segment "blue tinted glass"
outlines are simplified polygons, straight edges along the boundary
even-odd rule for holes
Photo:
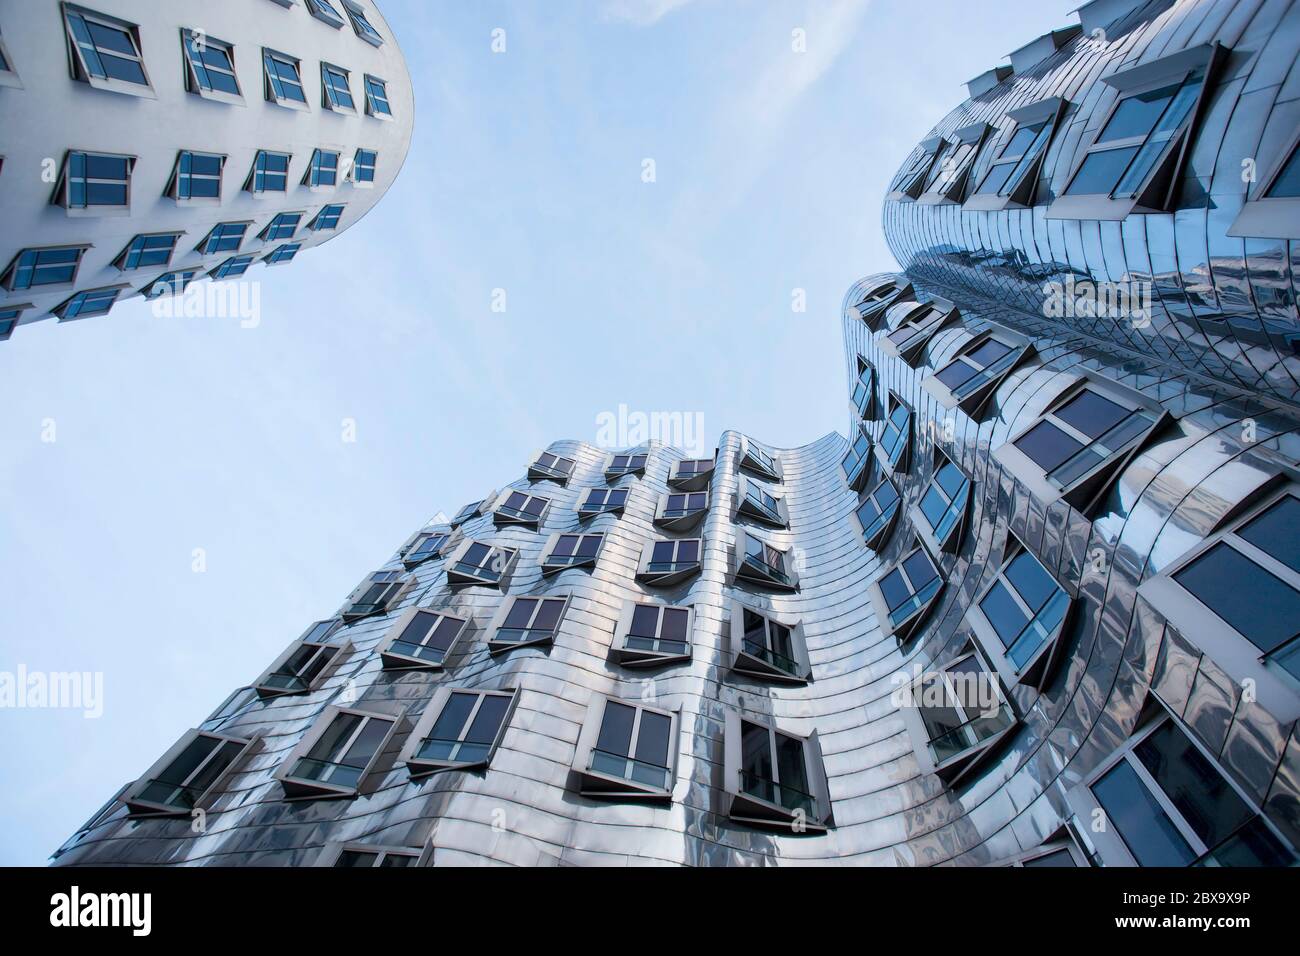
[[[1300,592],[1254,563],[1227,544],[1219,542],[1174,575],[1174,579],[1227,623],[1266,653],[1275,650],[1300,634]]]
[[[1120,835],[1139,864],[1143,866],[1185,866],[1192,862],[1196,855],[1151,793],[1142,783],[1127,760],[1122,760],[1092,785],[1091,789],[1105,813],[1108,821]]]
[[[1114,188],[1133,157],[1138,152],[1138,147],[1134,146],[1125,148],[1090,153],[1065,192],[1070,195],[1109,195]]]
[[[980,608],[1004,645],[1010,647],[1029,620],[1014,600],[1002,581],[998,580],[980,603]]]
[[[1123,100],[1115,110],[1102,133],[1098,138],[1099,143],[1144,136],[1151,131],[1178,89],[1179,84],[1172,85],[1132,96]]]
[[[1032,555],[1022,550],[1013,560],[1004,574],[1029,608],[1036,613],[1059,588],[1057,584]]]
[[[1271,198],[1289,198],[1300,197],[1300,146],[1292,152],[1286,164],[1268,191],[1267,196]]]
[[[1239,529],[1236,534],[1295,571],[1300,572],[1300,499],[1287,495]]]
[[[1083,445],[1049,422],[1044,421],[1034,426],[1013,444],[1046,472],[1052,471],[1078,451]]]

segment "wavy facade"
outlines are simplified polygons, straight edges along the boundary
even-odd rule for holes
[[[1189,250],[1227,248],[1230,225],[1267,232],[1274,207],[1249,210],[1250,191],[1192,187],[1212,116],[1263,131],[1285,114],[1296,50],[1295,9],[1259,3],[1097,3],[1082,8],[1082,25],[1035,41],[986,77],[905,163],[885,205],[885,231],[906,272],[868,276],[850,288],[842,309],[851,438],[833,433],[802,448],[776,449],[729,431],[706,463],[656,443],[619,452],[563,441],[534,456],[524,476],[443,524],[422,528],[344,602],[114,798],[55,854],[59,864],[411,865],[415,864],[970,865],[1291,864],[1300,838],[1300,747],[1296,628],[1300,607],[1298,452],[1284,332],[1296,323],[1294,292],[1280,282],[1250,299],[1263,340],[1244,345],[1241,309],[1211,338],[1194,294],[1222,305],[1256,284],[1249,255],[1286,273],[1288,239],[1233,239],[1244,273]],[[1160,137],[1096,142],[1114,110],[1163,116],[1201,69],[1208,92]],[[1132,195],[1069,194],[1080,156],[1131,148]],[[1286,182],[1282,152],[1258,189]],[[1000,164],[1007,195],[980,189]],[[1052,307],[1049,282],[1069,290],[1069,306]]]

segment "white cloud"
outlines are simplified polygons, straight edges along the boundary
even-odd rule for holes
[[[610,0],[604,5],[603,14],[606,19],[624,21],[639,26],[651,26],[670,13],[694,1],[692,0]]]

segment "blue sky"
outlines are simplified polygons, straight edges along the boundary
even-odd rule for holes
[[[0,864],[39,864],[122,783],[134,778],[235,688],[251,680],[310,622],[327,615],[421,523],[522,475],[530,451],[562,437],[596,441],[597,415],[618,410],[701,413],[707,442],[732,427],[781,447],[808,443],[847,421],[837,308],[846,288],[861,275],[894,267],[878,228],[883,189],[906,153],[966,93],[961,85],[1037,35],[1068,23],[1077,0],[1000,0],[983,12],[968,0],[475,0],[386,0],[380,4],[409,61],[416,95],[415,141],[398,183],[365,220],[287,267],[261,272],[261,322],[155,317],[140,298],[120,304],[109,317],[23,327],[0,351],[0,582],[0,670],[103,672],[103,716],[87,720],[77,711],[0,708]],[[793,289],[806,290],[807,312],[791,311]],[[791,50],[792,30],[806,31],[806,53]],[[505,30],[506,53],[491,52],[495,28]],[[343,419],[355,420],[356,442],[343,442]],[[506,290],[506,311],[492,311],[494,289]],[[206,552],[206,571],[191,570],[196,547]],[[655,160],[655,182],[643,182],[643,160]]]

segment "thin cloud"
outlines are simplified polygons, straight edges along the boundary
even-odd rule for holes
[[[602,11],[605,19],[627,22],[640,27],[650,26],[674,11],[687,5],[694,0],[609,0]]]

